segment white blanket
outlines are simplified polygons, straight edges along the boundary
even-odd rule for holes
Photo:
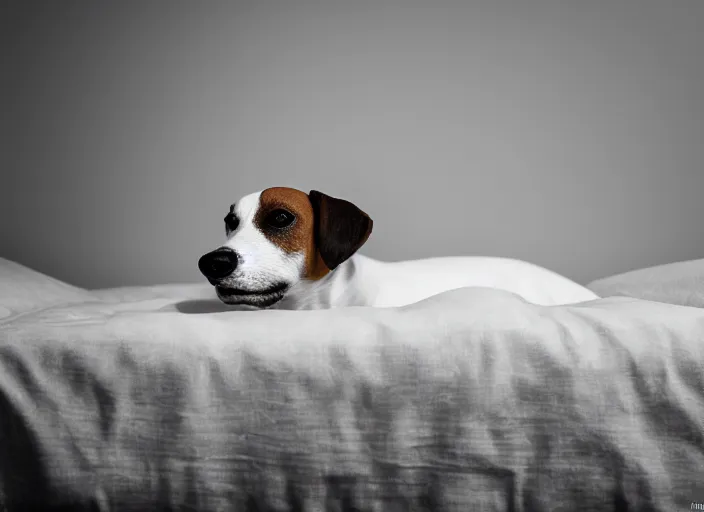
[[[488,510],[685,510],[704,495],[704,432],[704,309],[616,297],[568,307],[539,307],[504,292],[477,288],[452,291],[403,309],[358,308],[300,312],[230,312],[203,285],[134,288],[92,292],[73,290],[68,304],[60,305],[60,293],[34,311],[13,306],[12,289],[3,286],[0,306],[11,312],[0,323],[0,503],[21,507],[93,503],[111,509],[162,510],[169,506],[203,510],[426,510],[449,511]]]

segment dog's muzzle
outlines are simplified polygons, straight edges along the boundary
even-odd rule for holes
[[[199,260],[198,265],[200,271],[213,285],[217,284],[219,281],[231,275],[237,267],[238,259],[237,254],[232,250],[228,248],[220,248],[202,256]]]

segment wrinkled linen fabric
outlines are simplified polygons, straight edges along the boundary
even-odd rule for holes
[[[704,484],[704,309],[625,298],[608,298],[573,306],[540,307],[505,292],[476,288],[451,291],[405,308],[358,308],[297,312],[272,311],[234,312],[201,294],[204,288],[185,286],[101,291],[85,302],[46,307],[0,319],[0,502],[8,510],[48,509],[60,506],[89,510],[380,511],[686,510]]]

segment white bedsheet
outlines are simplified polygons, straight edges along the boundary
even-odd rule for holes
[[[556,510],[686,510],[704,484],[704,310],[627,298],[603,299],[575,306],[539,307],[504,292],[477,288],[452,291],[406,308],[311,311],[229,312],[200,284],[90,292],[86,301],[19,312],[0,321],[0,500],[25,506],[43,496],[55,503],[97,501],[116,509],[133,506],[144,510],[185,506],[204,510],[346,510]],[[5,307],[11,302],[3,288]]]

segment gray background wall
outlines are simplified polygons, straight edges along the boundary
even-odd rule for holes
[[[241,195],[276,184],[315,189],[352,199],[375,218],[375,231],[365,251],[370,256],[391,260],[443,255],[478,254],[518,257],[544,265],[582,282],[638,267],[704,256],[704,3],[699,0],[482,1],[329,1],[171,2],[4,2],[2,87],[3,163],[0,254],[75,284],[90,287],[202,280],[195,265],[199,256],[221,241],[226,207]]]

